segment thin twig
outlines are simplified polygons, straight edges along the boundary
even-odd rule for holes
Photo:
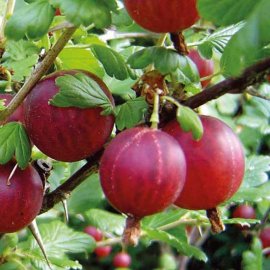
[[[53,32],[69,28],[73,28],[74,26],[73,24],[67,21],[63,21],[65,22],[62,22],[59,24],[51,28],[50,28],[48,32]]]
[[[0,123],[4,123],[9,116],[18,108],[25,98],[35,85],[38,82],[51,66],[58,55],[65,46],[68,41],[69,41],[76,29],[77,28],[73,27],[64,31],[62,35],[54,46],[50,49],[45,57],[42,62],[40,62],[34,70],[32,74],[25,83],[16,95],[11,101],[5,110],[1,111],[0,116]]]
[[[42,208],[41,207],[40,214],[41,214],[48,211],[49,210],[55,205],[63,200],[67,199],[67,198],[74,189],[78,186],[90,175],[97,171],[100,158],[102,156],[103,150],[101,150],[94,155],[88,159],[87,163],[76,172],[66,181],[56,189],[50,193],[49,193],[44,196]]]
[[[196,108],[202,105],[227,93],[241,93],[246,90],[246,88],[250,86],[263,81],[266,74],[269,74],[270,70],[270,58],[267,58],[247,68],[239,77],[233,78],[229,78],[219,83],[208,88],[184,101],[183,104],[191,108]]]

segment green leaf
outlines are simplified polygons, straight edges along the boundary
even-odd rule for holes
[[[263,260],[262,248],[260,240],[258,238],[254,238],[253,240],[252,247],[250,251],[245,251],[243,254],[243,260],[242,262],[243,270],[255,270],[253,269],[259,270],[263,270],[262,266]]]
[[[184,215],[185,215],[187,211],[183,209],[172,209],[174,210],[170,210],[145,217],[142,221],[142,224],[143,228],[147,228],[156,229],[160,227],[174,222],[178,220]]]
[[[203,134],[203,127],[201,121],[199,117],[193,110],[189,108],[184,106],[180,106],[177,110],[176,118],[180,125],[183,130],[187,132],[191,131],[194,140],[200,140]]]
[[[50,25],[54,17],[55,10],[50,4],[47,0],[38,0],[34,2],[24,6],[16,11],[12,17],[8,21],[5,30],[5,34],[8,38],[16,40],[22,39],[26,36],[31,39],[38,39],[47,33]]]
[[[224,219],[222,220],[224,224],[238,224],[242,226],[246,226],[250,227],[250,224],[260,224],[261,221],[257,219],[250,219],[236,218],[233,218],[229,219]]]
[[[65,224],[59,221],[52,221],[54,222],[39,225],[40,232],[42,236],[44,242],[45,248],[50,256],[55,255],[56,259],[59,253],[70,253],[75,254],[79,253],[93,250],[95,247],[95,241],[86,234],[82,232],[77,232],[70,228]]]
[[[27,167],[29,160],[31,156],[31,148],[29,139],[24,127],[22,124],[16,122],[12,122],[0,127],[0,164],[5,164],[12,159],[15,154],[15,156],[19,167],[23,169]]]
[[[256,202],[266,198],[270,198],[270,183],[268,180],[269,178],[267,172],[270,171],[270,156],[250,156],[246,161],[246,166],[244,179],[242,184],[238,192],[234,195],[230,201],[237,202],[247,201],[250,202]]]
[[[188,57],[182,56],[175,51],[176,50],[169,49],[162,47],[149,47],[136,52],[128,58],[128,64],[134,69],[143,69],[149,65],[153,64],[155,69],[156,69],[161,73],[165,75],[173,72],[178,81],[186,85],[193,83],[199,83],[200,78],[196,66]]]
[[[159,265],[161,268],[162,269],[170,270],[174,270],[178,269],[178,264],[176,259],[173,254],[167,253],[162,253],[160,257],[159,258]],[[156,270],[158,270],[157,268]]]
[[[16,263],[12,262],[6,262],[8,263],[1,264],[0,269],[1,270],[18,270],[18,265]]]
[[[0,254],[1,256],[5,254],[8,250],[12,248],[16,248],[17,245],[19,240],[18,235],[17,233],[7,233],[2,236],[0,240]]]
[[[54,267],[54,269],[70,269],[72,266],[76,269],[81,269],[81,266],[76,262],[70,260],[66,257],[66,253],[74,254],[92,251],[95,247],[95,241],[90,237],[86,234],[82,232],[77,232],[72,229],[68,227],[63,223],[59,221],[54,221],[52,222],[39,225],[40,232],[43,240],[44,246],[50,262]],[[39,268],[37,269],[47,270],[48,268],[45,261],[43,256],[34,238],[31,236],[27,241],[21,242],[17,247],[22,250],[25,258],[31,259],[34,264]]]
[[[117,5],[115,0],[68,0],[63,1],[59,0],[51,0],[52,4],[56,6],[60,7],[61,11],[66,17],[70,22],[77,26],[81,24],[87,26],[93,23],[97,28],[101,28],[108,27],[111,23],[111,11],[116,12],[117,10]]]
[[[90,47],[97,58],[102,64],[103,65],[106,72],[109,76],[114,77],[119,80],[124,80],[130,77],[135,78],[130,69],[126,64],[124,59],[120,54],[108,47],[96,44],[95,44]]]
[[[10,59],[16,61],[24,59],[29,56],[34,55],[38,55],[39,51],[39,49],[33,42],[25,40],[16,41],[10,40],[8,40],[6,44],[5,51],[5,52],[3,55],[3,60]]]
[[[175,50],[169,49],[163,47],[159,47],[153,46],[155,47],[151,47],[143,49],[137,52],[136,52],[128,58],[128,63],[132,68],[137,69],[142,69],[146,67],[151,64],[154,64],[156,69],[162,73],[163,74],[167,74],[174,71],[178,68],[179,64],[179,58],[183,57],[178,54]]]
[[[98,174],[94,174],[89,177],[77,188],[73,191],[69,199],[68,200],[68,207],[69,211],[77,214],[86,212],[88,210],[92,208],[98,207],[104,199],[104,195],[101,188],[99,179]]]
[[[117,107],[116,125],[119,130],[122,130],[126,128],[130,128],[133,127],[139,123],[143,120],[143,117],[148,107],[148,105],[144,97],[140,97],[133,99],[129,100],[125,103]]]
[[[142,69],[153,63],[153,61],[154,57],[152,55],[154,52],[156,48],[157,47],[151,47],[149,48],[145,48],[138,51],[137,51],[129,57],[127,63],[134,69]]]
[[[108,76],[104,78],[104,81],[109,88],[113,95],[119,96],[123,98],[125,100],[133,99],[136,98],[136,94],[134,90],[132,90],[133,85],[137,82],[136,81],[129,78],[123,81],[120,81],[114,78]]]
[[[231,25],[227,27],[218,29],[213,33],[207,36],[200,41],[199,40],[199,44],[198,48],[201,54],[205,57],[209,59],[212,57],[213,51],[214,50],[218,51],[219,53],[223,53],[224,49],[229,41],[233,35],[241,29],[244,25],[244,23],[239,23],[235,25]]]
[[[243,104],[243,109],[244,113],[238,118],[237,122],[238,124],[252,128],[261,128],[268,125],[268,121],[270,116],[270,110],[269,101],[265,100],[255,97],[252,98],[252,99],[248,101]]]
[[[270,199],[270,183],[269,181],[264,184],[256,187],[240,188],[238,191],[229,201],[230,202],[240,203],[245,201],[246,202],[251,202],[249,203],[258,202],[264,199]]]
[[[61,68],[65,70],[78,69],[85,70],[90,72],[93,73],[99,77],[103,77],[105,73],[103,68],[102,68],[97,60],[89,49],[84,49],[73,47],[75,48],[66,48],[62,50],[58,56],[61,62]]]
[[[119,27],[124,26],[128,26],[132,24],[134,22],[128,14],[127,10],[125,8],[121,8],[118,12],[117,14],[113,14],[112,17],[113,24],[119,28]]]
[[[203,253],[200,249],[190,245],[188,243],[181,241],[177,238],[164,231],[162,231],[151,229],[146,229],[145,231],[148,237],[152,240],[162,241],[163,242],[177,249],[181,254],[201,260],[205,262],[207,261],[207,258],[204,252]]]
[[[74,75],[65,75],[60,77],[56,79],[56,84],[59,88],[59,91],[50,102],[50,104],[60,107],[69,107],[73,106],[81,108],[91,108],[99,106],[104,109],[103,113],[109,114],[113,112],[113,105],[110,100],[96,81],[88,76],[82,73],[78,73]]]
[[[237,95],[233,94],[227,94],[222,96],[216,100],[216,105],[218,109],[219,112],[223,115],[229,116],[233,117],[237,112],[237,111],[239,108],[240,104],[239,99],[241,98]]]
[[[26,77],[30,76],[33,66],[34,65],[36,64],[38,60],[38,56],[34,55],[32,55],[23,60],[13,61],[7,61],[2,65],[10,69],[14,70],[14,74],[13,79],[19,81],[21,81]]]
[[[113,214],[107,211],[96,209],[90,209],[86,214],[87,219],[89,223],[108,233],[114,233],[112,234],[122,235],[124,229],[125,223],[125,219],[122,215]]]
[[[23,40],[17,41],[8,40],[6,44],[6,48],[5,52],[3,56],[3,66],[13,70],[13,76],[12,76],[14,80],[21,81],[26,77],[28,77],[31,73],[33,66],[37,63],[39,50],[32,42]]]
[[[83,269],[81,264],[77,261],[73,261],[67,258],[69,257],[66,256],[64,256],[60,258],[54,257],[50,258],[50,262],[53,266],[53,270],[60,270],[67,269],[65,270],[76,269]],[[32,262],[34,266],[36,266],[38,270],[51,270],[48,266],[46,262],[44,262],[44,257],[42,261],[42,257],[35,257],[37,258],[33,258]]]
[[[246,164],[245,175],[243,183],[241,187],[243,188],[247,188],[259,186],[264,183],[268,181],[268,176],[267,172],[269,172],[270,170],[270,157],[268,156],[251,156],[246,160]]]
[[[197,6],[200,14],[202,18],[213,22],[218,25],[222,25],[225,26],[237,23],[245,19],[253,10],[259,1],[249,0],[240,0],[236,1],[232,0],[225,0],[221,1],[211,0],[198,0]]]
[[[270,30],[269,32],[270,25],[269,14],[265,11],[270,9],[270,0],[262,0],[255,3],[255,7],[253,11],[248,18],[245,26],[238,32],[232,37],[225,49],[221,59],[221,66],[223,71],[226,76],[237,76],[241,74],[245,68],[264,58],[263,48],[270,43]],[[241,3],[238,0],[237,3]],[[239,10],[236,12],[240,13]]]

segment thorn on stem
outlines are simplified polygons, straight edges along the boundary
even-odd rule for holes
[[[48,267],[52,270],[52,268],[50,264],[49,260],[46,253],[42,238],[37,225],[36,220],[35,220],[27,227],[29,228],[31,232],[38,244],[39,248],[40,248],[43,255],[47,263]]]
[[[16,162],[16,164],[12,170],[7,180],[6,185],[9,186],[11,185],[11,179],[15,173],[16,169],[18,168],[18,164]]]
[[[62,199],[61,201],[64,209],[64,215],[66,224],[67,223],[69,222],[69,216],[67,204],[67,200],[66,199]]]

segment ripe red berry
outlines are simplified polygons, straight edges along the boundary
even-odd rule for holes
[[[26,128],[31,140],[43,153],[52,158],[57,160],[71,162],[81,160],[91,155],[100,150],[110,135],[114,124],[114,117],[111,115],[105,116],[101,115],[102,109],[99,107],[86,109],[82,109],[75,107],[61,108],[49,104],[49,100],[58,92],[58,88],[54,82],[57,78],[66,74],[75,74],[81,71],[94,80],[102,89],[109,98],[113,102],[111,94],[105,84],[96,76],[88,72],[75,70],[63,71],[56,72],[42,79],[33,89],[26,100],[25,107],[25,122]]]
[[[117,253],[114,257],[113,260],[113,264],[115,267],[119,267],[126,268],[130,266],[131,262],[131,258],[129,254],[125,252],[119,252],[121,253]]]
[[[13,169],[14,169],[15,163],[11,162],[5,165],[0,165],[0,206],[1,204],[0,213],[1,218],[0,221],[0,233],[8,233],[15,232],[25,227],[31,223],[40,211],[43,199],[43,183],[37,171],[32,166],[28,166],[24,171],[17,167],[13,175],[11,174]],[[7,185],[9,177],[10,179],[10,185]]]
[[[185,160],[183,153],[177,142],[169,135],[159,130],[142,127],[136,127],[125,131],[119,134],[109,145],[105,151],[101,160],[100,169],[101,185],[106,196],[111,203],[115,208],[131,217],[139,219],[145,216],[161,211],[173,203],[181,191],[184,184],[186,167]]]
[[[176,120],[171,121],[162,129],[174,137],[180,144],[185,154],[187,165],[187,171],[186,182],[182,191],[175,204],[182,208],[198,210],[201,209],[209,209],[214,208],[221,203],[229,199],[238,189],[243,179],[245,163],[243,149],[240,141],[233,131],[223,122],[213,117],[207,116],[201,116],[201,120],[203,125],[204,131],[203,137],[198,141],[193,140],[192,134],[183,131]]]
[[[110,254],[112,249],[111,246],[106,246],[102,247],[97,247],[94,251],[96,255],[100,258],[102,258],[106,257]]]
[[[259,235],[259,237],[262,243],[263,248],[267,248],[270,247],[270,227],[266,227],[262,229]],[[269,253],[266,254],[269,255]]]
[[[23,109],[23,105],[24,104],[20,105],[12,115],[8,118],[7,122],[24,122],[24,114]],[[7,106],[13,98],[14,96],[11,94],[6,93],[2,93],[1,95],[0,93],[0,99],[4,99],[5,101],[5,106]]]
[[[101,231],[97,228],[93,226],[87,226],[84,230],[84,232],[91,236],[97,241],[101,241],[103,239],[103,235]]]
[[[124,4],[129,14],[135,22],[144,28],[151,31],[160,33],[165,32],[177,32],[188,28],[194,24],[199,18],[196,6],[196,0],[143,0],[139,1],[129,0],[124,0]]]
[[[248,205],[239,205],[233,210],[232,215],[233,218],[238,218],[251,219],[255,219],[256,217],[256,213],[253,207]]]
[[[191,50],[188,55],[191,59],[196,65],[200,76],[201,78],[209,76],[213,74],[214,72],[214,62],[211,60],[206,59],[202,58],[197,50]],[[210,79],[201,82],[203,88],[204,88],[209,84],[211,80]]]

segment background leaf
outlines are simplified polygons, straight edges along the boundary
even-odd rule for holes
[[[149,65],[153,64],[155,69],[159,71],[162,74],[173,74],[176,81],[184,84],[186,92],[198,92],[198,89],[196,89],[200,84],[200,80],[197,68],[193,61],[188,57],[183,56],[177,53],[176,51],[162,47],[149,47],[136,52],[129,57],[127,61],[131,68],[136,69],[144,69]]]
[[[55,6],[60,7],[61,12],[66,16],[69,21],[78,26],[81,24],[87,26],[93,23],[97,28],[101,28],[108,27],[111,23],[111,11],[116,12],[117,8],[116,0],[75,0],[77,1],[71,0],[67,0],[63,1],[59,0],[51,0],[52,4]]]
[[[243,181],[242,188],[246,188],[259,186],[262,184],[266,183],[268,180],[268,176],[267,172],[269,172],[270,170],[270,157],[268,156],[250,156],[246,161],[246,163],[245,176]]]
[[[164,212],[159,213],[149,216],[145,217],[142,222],[142,226],[148,228],[157,229],[157,228],[174,222],[178,220],[185,214],[186,214],[186,210],[182,209],[175,209],[173,210],[168,210]]]
[[[94,54],[104,67],[104,68],[109,76],[114,77],[119,80],[124,80],[130,77],[134,79],[134,76],[129,68],[126,64],[123,57],[118,53],[110,48],[100,45],[95,44],[95,45],[90,46]]]
[[[47,33],[54,16],[55,10],[49,3],[47,0],[38,0],[27,5],[23,6],[22,8],[16,10],[14,14],[8,21],[5,30],[5,34],[8,38],[16,40],[22,39],[26,36],[31,39],[36,39],[40,38]]]
[[[258,270],[262,270],[262,260],[263,258],[261,244],[259,240],[260,239],[254,238],[253,240],[252,249],[249,251],[245,251],[243,255],[243,260],[242,262],[243,266],[243,270],[254,270],[254,269]]]
[[[33,66],[37,63],[39,50],[37,46],[32,43],[32,42],[24,40],[15,41],[11,40],[7,40],[6,49],[1,60],[0,61],[3,62],[3,66],[8,68],[12,70],[13,74],[12,78],[17,81],[20,81],[29,76],[31,73]]]
[[[39,225],[39,229],[41,234],[46,252],[51,263],[55,269],[70,269],[70,267],[75,267],[75,269],[81,269],[81,266],[75,261],[71,261],[66,255],[66,253],[73,254],[94,250],[95,246],[95,242],[92,237],[84,233],[75,231],[63,223],[59,221],[55,221]],[[20,243],[18,247],[21,249],[25,257],[33,261],[34,265],[39,269],[45,270],[49,269],[39,248],[34,238],[31,235],[28,240]]]
[[[83,213],[88,210],[100,206],[105,197],[102,190],[100,185],[99,176],[95,174],[89,177],[73,192],[67,202],[68,202],[68,206],[69,212],[74,213]]]
[[[119,235],[122,235],[124,229],[125,223],[125,219],[123,216],[111,213],[107,211],[98,209],[90,209],[86,214],[87,219],[89,223],[99,228],[100,229],[105,232],[112,233]]]
[[[211,0],[198,0],[197,6],[200,14],[203,18],[213,22],[218,25],[226,26],[228,25],[237,23],[243,20],[251,13],[258,3],[260,1],[246,0],[238,0],[240,1],[228,0],[219,1]]]
[[[256,2],[256,6],[250,16],[247,20],[246,25],[236,34],[232,37],[224,51],[221,60],[221,66],[223,70],[225,75],[230,76],[235,76],[240,75],[245,68],[253,64],[261,59],[265,57],[262,47],[263,48],[270,43],[270,31],[269,33],[270,24],[269,15],[267,11],[270,9],[270,2],[267,0],[263,0]]]
[[[66,48],[62,50],[58,56],[61,62],[61,68],[64,70],[75,69],[79,69],[88,71],[93,73],[99,77],[102,78],[105,74],[104,70],[96,59],[90,49],[84,49],[73,47],[75,48]]]
[[[205,254],[199,249],[181,241],[175,237],[171,235],[166,232],[152,229],[146,229],[145,231],[148,237],[153,240],[156,240],[164,242],[176,248],[181,254],[186,255],[191,257],[193,256],[198,259],[203,261],[207,261],[207,258]]]
[[[215,50],[220,53],[223,53],[224,49],[229,41],[233,35],[241,29],[244,25],[244,23],[239,23],[235,25],[232,25],[218,29],[211,34],[206,36],[206,37],[199,41],[199,44],[198,49],[202,55],[208,59],[212,57],[214,49]]]

